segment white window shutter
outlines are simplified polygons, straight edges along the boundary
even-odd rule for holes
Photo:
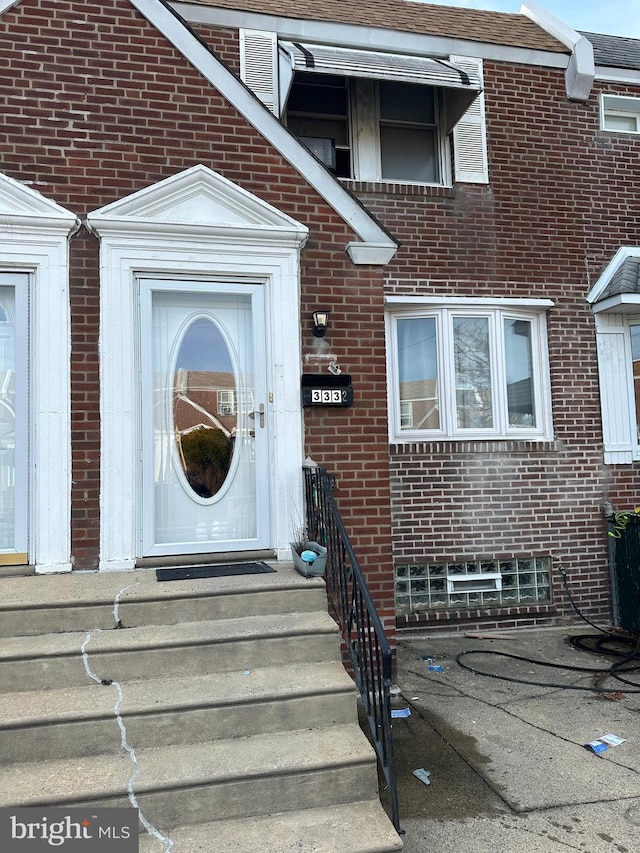
[[[277,38],[275,33],[270,32],[240,29],[240,76],[243,81],[265,105],[274,114],[279,115],[278,103],[277,68]]]
[[[455,182],[478,183],[489,183],[488,167],[484,93],[482,92],[455,126],[453,132],[455,171]],[[482,59],[459,56],[450,56],[451,63],[466,71],[470,71],[477,75],[482,83]]]

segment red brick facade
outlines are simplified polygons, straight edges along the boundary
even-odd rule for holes
[[[401,616],[399,625],[435,626],[462,618],[476,624],[532,624],[574,616],[559,570],[566,570],[576,603],[589,617],[606,621],[610,618],[610,580],[602,504],[608,498],[618,508],[631,508],[637,501],[637,479],[632,470],[604,465],[593,315],[585,300],[599,273],[621,245],[637,245],[640,238],[638,219],[630,216],[638,173],[637,140],[599,130],[599,89],[631,94],[629,87],[596,86],[587,104],[567,101],[562,71],[484,62],[490,181],[489,187],[456,187],[447,195],[364,194],[367,205],[403,244],[385,275],[387,293],[440,294],[505,297],[527,296],[552,299],[555,306],[547,313],[555,441],[547,443],[515,442],[480,442],[391,445],[392,501],[395,563],[502,558],[532,554],[551,557],[554,578],[552,604],[538,607]]]
[[[14,72],[0,94],[0,130],[4,173],[33,187],[80,216],[197,163],[203,163],[311,228],[302,262],[302,340],[309,342],[310,313],[324,301],[331,305],[332,343],[357,386],[357,406],[335,412],[310,412],[307,417],[305,453],[339,474],[339,501],[364,564],[376,566],[371,584],[387,623],[394,613],[391,561],[383,317],[381,274],[376,268],[354,268],[343,249],[353,235],[341,219],[246,121],[124,0],[112,0],[87,13],[86,4],[25,0],[0,18],[0,57]],[[76,568],[95,568],[99,555],[100,430],[98,340],[99,300],[98,241],[83,228],[71,241],[73,479],[72,548]],[[213,40],[230,64],[238,64],[234,38],[224,31]]]
[[[637,475],[631,467],[603,465],[594,323],[584,297],[618,246],[640,244],[640,225],[637,217],[638,143],[599,131],[598,84],[586,103],[567,101],[562,70],[487,61],[484,66],[490,185],[457,185],[453,189],[351,184],[357,196],[402,245],[387,267],[353,266],[343,248],[354,236],[343,220],[304,179],[126,0],[108,0],[100,4],[24,0],[0,17],[0,60],[12,71],[0,92],[0,141],[3,171],[82,217],[100,207],[201,162],[311,229],[302,256],[302,359],[311,354],[310,315],[318,306],[331,310],[330,346],[343,370],[352,376],[356,403],[349,409],[305,411],[305,453],[337,475],[337,500],[385,623],[391,628],[395,616],[393,563],[514,557],[532,554],[552,558],[553,592],[551,604],[489,611],[430,612],[400,617],[399,626],[440,626],[453,620],[490,625],[536,624],[573,617],[559,571],[566,569],[577,604],[593,619],[610,619],[609,571],[601,505],[608,498],[620,509],[636,503]],[[555,440],[548,442],[439,442],[388,446],[384,294],[547,298],[555,302],[547,318]],[[100,433],[98,240],[83,227],[70,241],[72,334],[72,550],[76,568],[95,568],[99,558]],[[236,74],[239,66],[237,32],[203,26],[197,31]]]

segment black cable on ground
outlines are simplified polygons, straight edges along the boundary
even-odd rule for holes
[[[610,694],[615,691],[615,686],[605,688],[594,685],[569,685],[519,678],[481,670],[467,663],[463,663],[463,659],[475,655],[490,655],[512,659],[532,665],[572,672],[590,674],[599,680],[609,678],[628,686],[624,688],[624,693],[640,693],[640,684],[623,677],[622,672],[629,673],[640,670],[640,639],[630,634],[604,629],[590,621],[577,607],[569,588],[565,570],[561,569],[565,588],[569,599],[577,614],[585,621],[604,635],[581,635],[569,638],[572,645],[579,650],[595,654],[618,658],[608,669],[576,666],[546,662],[495,650],[469,650],[459,653],[456,657],[456,662],[463,668],[475,674],[521,684],[557,689],[579,690],[602,694]]]

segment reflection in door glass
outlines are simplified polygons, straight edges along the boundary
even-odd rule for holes
[[[16,429],[15,400],[16,386],[15,376],[16,370],[15,333],[12,310],[14,303],[13,287],[0,287],[0,550],[14,549],[15,505],[16,443]]]
[[[212,498],[218,493],[226,481],[232,462],[237,429],[238,393],[228,346],[218,328],[210,319],[200,317],[190,324],[180,344],[176,364],[173,386],[173,415],[174,435],[181,466],[190,488],[201,498]]]
[[[255,446],[257,441],[248,413],[253,411],[254,382],[253,301],[261,291],[236,293],[229,286],[204,283],[176,283],[175,289],[165,283],[148,280],[143,285],[152,289],[151,357],[144,385],[153,394],[145,399],[153,407],[145,444],[146,482],[154,488],[145,492],[145,519],[153,520],[153,529],[145,527],[145,550],[160,553],[207,553],[213,550],[239,550],[242,544],[255,540],[257,523]]]

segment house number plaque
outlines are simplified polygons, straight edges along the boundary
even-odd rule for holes
[[[350,376],[341,374],[336,376],[327,376],[320,374],[302,374],[302,406],[313,406],[344,407],[353,405],[353,390]]]

